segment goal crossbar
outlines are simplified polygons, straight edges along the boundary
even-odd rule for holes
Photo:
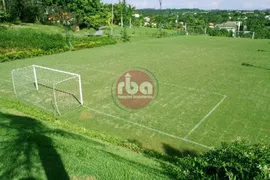
[[[31,66],[35,68],[36,67],[47,70],[49,70],[57,72],[66,74],[76,76],[81,76],[78,74],[73,73],[60,70],[47,67],[45,67],[37,65],[33,65]]]

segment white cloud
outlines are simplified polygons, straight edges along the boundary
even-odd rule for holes
[[[218,1],[212,1],[209,5],[210,9],[219,9],[220,7],[220,2]]]

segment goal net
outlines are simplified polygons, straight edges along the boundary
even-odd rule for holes
[[[64,71],[41,66],[35,65],[29,66],[12,70],[12,80],[13,84],[14,92],[17,97],[37,106],[46,110],[56,113],[60,115],[64,113],[69,112],[74,109],[83,105],[83,98],[82,93],[81,78],[79,74]]]
[[[239,38],[247,38],[254,39],[255,37],[255,33],[250,31],[238,31],[234,33],[233,36]]]

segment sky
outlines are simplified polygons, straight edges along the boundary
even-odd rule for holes
[[[247,10],[258,9],[270,9],[270,0],[162,0],[163,8],[189,8],[210,9],[237,9],[241,10],[243,9]],[[159,0],[127,0],[127,3],[130,4],[134,5],[137,9],[146,8],[154,8],[158,9],[159,7]],[[119,0],[102,0],[102,2],[106,3],[119,2]]]

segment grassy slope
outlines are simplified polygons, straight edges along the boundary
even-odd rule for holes
[[[55,25],[46,25],[38,24],[24,23],[20,25],[18,25],[0,24],[0,26],[1,26],[14,29],[21,28],[28,28],[36,30],[43,32],[50,33],[57,33],[64,34],[66,33],[66,29],[62,26],[61,25],[57,26]],[[70,33],[80,35],[86,35],[96,32],[92,29],[88,29],[90,30],[83,30],[75,32],[71,31],[70,32]]]
[[[110,91],[112,82],[124,72],[135,67],[143,67],[152,71],[160,82],[171,83],[184,87],[193,88],[209,92],[215,92],[227,95],[227,98],[190,137],[190,139],[210,146],[217,146],[223,141],[231,141],[240,137],[254,142],[269,141],[269,125],[270,113],[269,98],[270,88],[269,59],[270,55],[269,51],[259,53],[258,49],[268,50],[270,46],[269,40],[257,40],[202,37],[189,37],[155,39],[118,45],[61,54],[7,63],[0,65],[1,72],[0,93],[2,97],[14,98],[10,81],[10,73],[12,69],[34,64],[43,65],[82,74],[85,105],[99,111],[90,110],[86,108],[83,113],[88,113],[88,118],[81,118],[81,114],[74,113],[63,119],[90,129],[114,135],[140,143],[147,147],[166,151],[166,147],[172,146],[183,151],[197,150],[199,147],[139,127],[101,113],[107,113],[132,122],[136,122],[174,134],[182,137],[192,129],[223,97],[212,96],[206,93],[190,91],[179,87],[171,87],[161,83],[159,96],[153,105],[146,109],[135,113],[127,113],[120,110],[112,101]],[[241,66],[242,62],[253,64],[261,68]],[[179,107],[171,112],[171,106]]]
[[[154,160],[149,159],[143,156],[119,147],[114,146],[103,142],[85,138],[81,136],[59,129],[34,119],[28,117],[21,113],[8,109],[0,108],[0,155],[1,159],[0,164],[0,179],[22,179],[20,178],[52,179],[56,178],[65,179],[69,178],[74,179],[86,179],[91,176],[94,179],[169,179],[163,173],[159,163]]]
[[[52,33],[59,33],[64,34],[66,33],[66,29],[63,26],[59,25],[46,25],[38,24],[24,23],[20,25],[12,25],[0,23],[0,27],[1,26],[9,28],[28,28],[38,30],[43,32]],[[153,34],[151,33],[155,33],[159,32],[159,29],[155,28],[141,27],[133,27],[131,28],[127,28],[127,31],[129,35],[140,36],[145,36]],[[96,31],[93,29],[82,29],[84,30],[77,31],[75,32],[71,31],[69,32],[75,35],[85,35],[94,34]],[[117,26],[115,27],[114,28],[114,34],[118,34],[119,35],[123,29],[123,28]],[[168,32],[166,33],[173,34],[177,32],[174,30],[168,30],[164,29],[163,31]],[[104,33],[106,34],[110,34],[111,32],[110,27],[109,27],[105,29]]]
[[[153,33],[158,33],[159,31],[159,29],[157,28],[139,27],[133,27],[131,28],[127,27],[127,31],[129,35],[140,36],[144,36],[151,35]],[[114,27],[114,34],[121,34],[121,31],[124,29],[120,27]],[[168,33],[176,33],[176,31],[174,30],[170,30],[164,29],[162,30]],[[111,30],[110,29],[106,29],[105,32],[107,33],[111,33]]]

